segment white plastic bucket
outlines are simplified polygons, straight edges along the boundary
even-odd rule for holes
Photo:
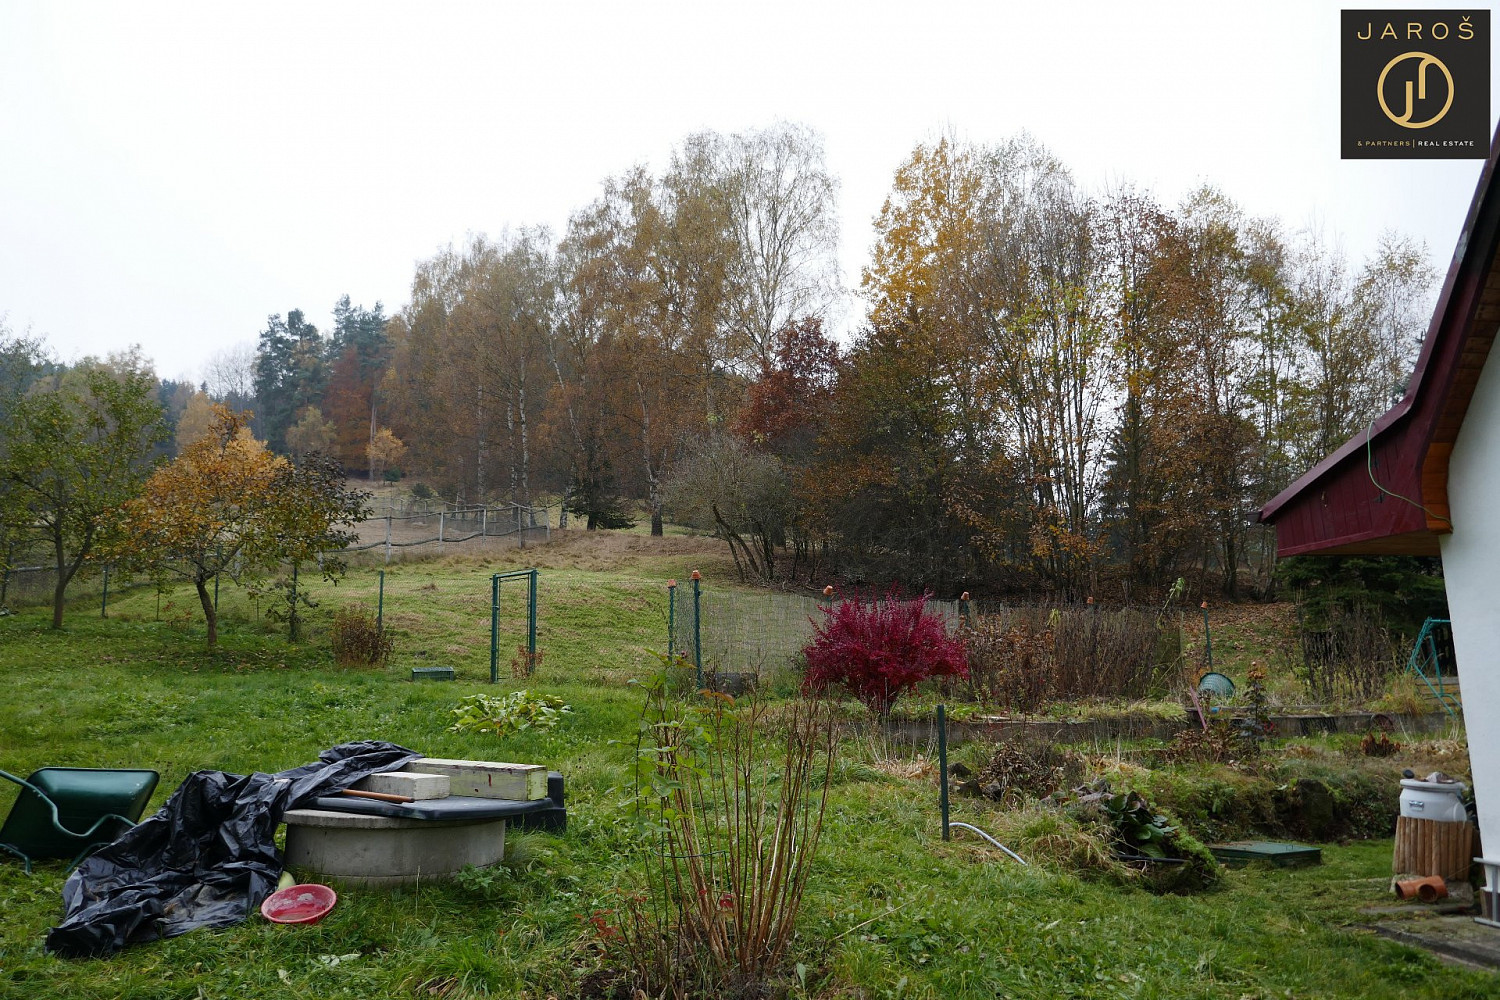
[[[1462,822],[1468,819],[1462,798],[1467,786],[1459,782],[1447,783],[1428,782],[1415,779],[1403,779],[1400,800],[1400,815],[1404,817],[1449,822]]]

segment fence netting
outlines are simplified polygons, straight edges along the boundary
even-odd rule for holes
[[[756,593],[703,589],[699,598],[696,620],[691,582],[678,587],[675,599],[675,651],[692,660],[695,653],[695,623],[705,670],[767,674],[793,665],[810,640],[827,604],[815,595],[780,593]],[[959,626],[961,602],[928,600],[927,609],[945,618],[950,632]]]

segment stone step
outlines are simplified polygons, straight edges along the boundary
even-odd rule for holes
[[[451,793],[451,783],[449,777],[443,774],[415,773],[396,771],[371,775],[357,782],[351,787],[356,790],[405,796],[417,801],[447,798]]]
[[[504,799],[537,800],[547,797],[548,770],[545,766],[499,762],[423,757],[409,762],[401,770],[413,773],[443,775],[449,779],[451,794],[456,795]]]

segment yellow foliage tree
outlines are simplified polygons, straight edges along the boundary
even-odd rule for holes
[[[217,645],[217,614],[207,585],[220,573],[235,578],[273,568],[285,560],[296,562],[344,548],[354,537],[351,528],[364,516],[367,494],[345,491],[336,464],[311,456],[299,466],[271,453],[249,433],[247,413],[237,413],[214,403],[211,432],[185,448],[173,462],[155,471],[140,496],[124,504],[126,530],[116,555],[122,562],[193,583],[206,618],[209,649]],[[322,560],[325,577],[341,573],[344,565],[336,556]]]
[[[200,391],[192,394],[177,422],[175,437],[176,450],[180,454],[191,445],[212,433],[214,416],[212,402],[206,394]]]
[[[388,428],[381,428],[367,446],[367,455],[370,465],[370,476],[372,480],[378,479],[383,473],[384,469],[399,461],[406,452],[406,445]]]
[[[336,426],[324,418],[321,410],[313,406],[307,406],[299,410],[297,422],[287,430],[285,437],[288,449],[292,455],[298,457],[309,454],[331,454],[336,435]]]

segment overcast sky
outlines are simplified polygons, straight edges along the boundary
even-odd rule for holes
[[[42,334],[63,360],[140,344],[164,377],[196,376],[213,352],[256,337],[268,314],[300,307],[323,329],[340,294],[395,312],[406,300],[415,262],[467,234],[541,223],[560,233],[570,213],[595,197],[602,179],[641,161],[661,168],[673,146],[693,130],[741,131],[787,118],[822,132],[830,170],[841,180],[842,266],[852,288],[869,251],[872,219],[912,145],[946,131],[982,143],[1030,130],[1091,187],[1129,180],[1171,203],[1208,180],[1253,212],[1338,235],[1356,265],[1386,227],[1426,240],[1435,266],[1445,272],[1483,161],[1339,160],[1338,2],[1241,3],[817,3],[419,3],[65,4],[0,0],[0,311],[11,328]]]

